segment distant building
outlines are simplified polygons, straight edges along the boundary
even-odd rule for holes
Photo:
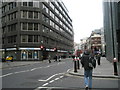
[[[96,30],[92,31],[92,33],[89,39],[90,40],[89,44],[90,42],[90,47],[89,48],[93,50],[96,49],[99,51],[101,51],[102,47],[101,46],[101,29]]]
[[[85,50],[86,46],[86,44],[88,37],[84,38],[80,40],[81,50]]]
[[[13,56],[14,58],[14,60],[39,60],[46,59],[50,54],[53,58],[56,54],[61,55],[68,56],[70,51],[73,49],[73,45],[74,39],[73,40],[74,35],[72,23],[72,20],[68,14],[68,11],[65,6],[63,2],[41,2],[38,0],[32,0],[32,2],[19,2],[15,1],[17,2],[4,2],[2,4],[2,41],[3,45],[2,46],[4,57],[8,55],[9,56]],[[56,47],[56,51],[55,49]]]

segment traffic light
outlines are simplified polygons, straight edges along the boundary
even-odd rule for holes
[[[57,52],[57,48],[54,48],[54,51]]]
[[[41,47],[41,51],[43,51],[44,48],[41,44],[40,49]]]

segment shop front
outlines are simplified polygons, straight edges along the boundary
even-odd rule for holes
[[[21,60],[40,60],[39,56],[40,54],[40,48],[19,48],[19,49],[21,53]]]

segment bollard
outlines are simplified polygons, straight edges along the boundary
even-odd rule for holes
[[[77,65],[76,56],[74,59],[74,72],[77,72]]]
[[[116,75],[118,75],[117,68],[117,59],[115,58],[113,59],[114,71],[114,75],[118,76]]]
[[[80,69],[79,57],[77,57],[77,69]]]

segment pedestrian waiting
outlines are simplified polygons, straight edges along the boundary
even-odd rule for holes
[[[51,56],[49,54],[48,59],[49,63],[51,63]]]
[[[91,52],[91,55],[90,52],[87,50],[85,50],[83,56],[81,58],[81,63],[83,68],[84,66],[84,77],[85,89],[88,90],[88,88],[91,89],[92,87],[92,76],[93,68],[97,67],[96,66],[96,59],[95,61],[94,56]]]

